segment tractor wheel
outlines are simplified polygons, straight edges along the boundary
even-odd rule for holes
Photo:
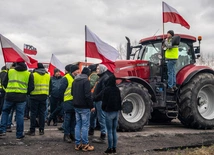
[[[142,85],[137,83],[130,82],[126,82],[119,85],[118,86],[121,92],[122,104],[122,109],[119,113],[119,121],[118,119],[119,130],[124,131],[137,131],[142,130],[143,126],[148,123],[148,121],[149,117],[150,119],[152,102],[149,94],[147,89]]]
[[[178,117],[182,124],[186,126],[191,128],[202,129],[210,129],[214,127],[214,75],[209,73],[202,73],[197,75],[190,81],[180,89],[179,108],[179,115]]]

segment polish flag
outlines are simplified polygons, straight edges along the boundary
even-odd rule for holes
[[[37,53],[37,49],[31,45],[25,44],[24,45],[24,53],[31,55],[36,55]]]
[[[89,30],[87,26],[85,26],[85,46],[85,57],[88,57],[100,59],[104,65],[108,68],[109,71],[114,72],[115,64],[115,62],[119,55],[119,52],[113,47],[104,42],[95,34],[91,31]]]
[[[54,69],[56,68],[60,70],[61,76],[65,76],[64,75],[65,66],[58,60],[54,54],[52,54],[51,61],[49,65],[48,71],[52,77],[54,74]]]
[[[5,63],[8,62],[17,62],[24,61],[29,64],[32,64],[37,62],[38,61],[24,54],[22,50],[19,48],[13,43],[8,39],[2,35],[0,33],[0,41],[2,46],[2,50]]]
[[[163,23],[165,23],[170,22],[179,24],[187,28],[188,29],[190,29],[190,26],[178,12],[178,11],[164,2],[162,2],[163,10]]]

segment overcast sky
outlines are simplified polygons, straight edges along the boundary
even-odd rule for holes
[[[116,48],[120,44],[125,44],[126,42],[124,36],[128,36],[132,41],[155,35],[156,30],[158,35],[163,33],[162,18],[162,1],[158,0],[0,0],[0,33],[9,39],[20,48],[23,49],[23,45],[24,43],[32,45],[37,48],[38,54],[32,57],[36,59],[40,62],[50,62],[51,54],[55,54],[58,59],[64,64],[72,63],[78,61],[84,61],[85,41],[85,37],[84,26],[87,25],[89,29],[104,41]],[[173,7],[179,12],[190,25],[190,29],[189,30],[177,24],[169,23],[164,24],[165,26],[165,31],[172,29],[177,33],[183,33],[195,36],[196,37],[200,35],[202,36],[202,52],[213,52],[214,46],[213,36],[214,28],[214,0],[165,0],[164,2]],[[0,65],[4,64],[2,52],[0,54]]]

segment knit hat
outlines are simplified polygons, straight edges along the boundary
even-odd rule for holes
[[[174,36],[174,31],[173,30],[169,30],[167,33],[171,34],[171,36]]]
[[[79,67],[76,65],[72,65],[70,68],[70,73],[72,73],[77,70],[79,70]]]
[[[37,68],[44,68],[43,64],[42,63],[38,63],[37,66]]]
[[[55,68],[54,69],[54,74],[60,71],[59,69]]]
[[[72,64],[69,64],[65,66],[65,69],[67,72],[71,72],[70,71]]]
[[[85,67],[84,67],[81,73],[82,74],[86,74],[88,77],[91,73],[91,72],[89,68]]]
[[[6,70],[6,66],[5,65],[0,69],[2,70]]]
[[[98,64],[92,64],[87,67],[92,71],[90,72],[92,72],[96,71]]]

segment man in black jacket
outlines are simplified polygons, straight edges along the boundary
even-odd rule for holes
[[[10,69],[6,75],[4,80],[3,81],[3,85],[6,89],[5,101],[3,106],[1,122],[0,131],[0,136],[2,136],[6,135],[6,128],[8,120],[8,116],[10,112],[13,107],[16,107],[16,121],[17,125],[16,128],[16,134],[17,140],[24,138],[23,132],[24,130],[24,113],[26,102],[26,95],[30,93],[34,88],[34,79],[32,74],[28,71],[27,72],[27,67],[25,63],[21,58],[16,64],[16,65],[15,69]]]
[[[90,121],[90,109],[93,109],[93,103],[91,94],[90,81],[89,82],[88,77],[90,74],[90,70],[86,67],[82,69],[82,74],[78,75],[75,79],[73,83],[72,89],[73,101],[75,109],[76,122],[75,131],[75,150],[79,150],[80,148],[84,151],[90,151],[94,150],[94,147],[89,145],[88,137],[88,133]],[[82,145],[81,143],[82,141]]]
[[[59,96],[59,90],[62,77],[60,73],[60,70],[56,68],[54,70],[54,74],[51,78],[50,91],[50,111],[51,113],[48,119],[47,125],[49,126],[52,119],[53,121],[53,126],[57,126],[57,116],[60,112],[62,108],[61,103],[62,101]]]
[[[105,65],[101,64],[99,64],[97,68],[97,72],[99,77],[99,79],[96,85],[93,95],[93,99],[95,102],[95,108],[97,113],[97,117],[100,125],[101,134],[99,139],[94,139],[93,142],[102,143],[106,142],[105,141],[106,135],[106,129],[105,114],[103,110],[102,109],[102,99],[103,91],[105,88],[106,87],[105,84],[108,79],[113,73],[110,72]]]
[[[3,103],[4,103],[5,89],[3,86],[3,80],[7,73],[6,65],[5,67],[4,65],[1,69],[0,76],[0,116],[2,112]]]

